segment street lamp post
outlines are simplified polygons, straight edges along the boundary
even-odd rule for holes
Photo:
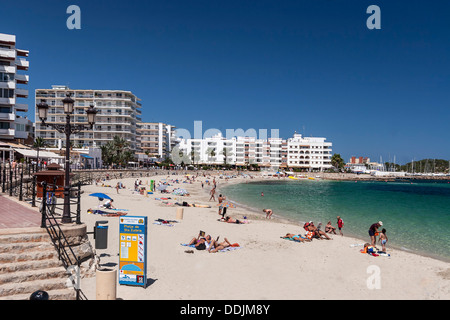
[[[64,190],[64,205],[63,210],[62,223],[71,223],[72,221],[70,214],[70,138],[71,134],[85,130],[92,129],[95,122],[95,117],[97,112],[92,104],[86,111],[89,126],[83,125],[75,125],[71,124],[70,117],[74,109],[74,100],[70,98],[70,93],[67,93],[65,99],[63,99],[64,112],[66,116],[66,124],[58,124],[46,123],[45,121],[47,117],[49,107],[46,102],[46,100],[42,100],[38,105],[37,103],[38,114],[42,124],[48,127],[49,126],[56,130],[60,133],[64,133],[66,137],[65,173]]]

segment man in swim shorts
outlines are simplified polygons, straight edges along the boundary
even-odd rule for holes
[[[376,234],[378,234],[378,228],[382,226],[383,225],[382,221],[380,221],[371,225],[368,231],[371,240],[371,244],[374,248],[375,247],[376,241]]]

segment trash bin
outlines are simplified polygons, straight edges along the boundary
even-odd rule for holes
[[[96,270],[96,300],[116,300],[116,295],[117,291],[116,287],[117,275],[117,270],[109,268],[100,268]]]
[[[178,220],[182,220],[183,218],[183,210],[184,212],[183,208],[177,208],[176,215],[176,219]]]
[[[108,226],[106,225],[109,221],[96,221],[94,229],[95,249],[105,249],[107,248],[108,230]]]

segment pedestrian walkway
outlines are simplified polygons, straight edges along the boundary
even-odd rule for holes
[[[22,228],[39,227],[41,222],[41,216],[37,208],[32,208],[29,204],[25,203],[20,203],[17,199],[13,199],[9,197],[4,195],[0,195],[0,234],[2,229],[17,228]]]

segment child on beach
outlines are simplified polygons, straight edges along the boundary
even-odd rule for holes
[[[386,229],[383,228],[380,234],[379,235],[379,242],[381,242],[382,247],[382,251],[385,252],[386,252],[386,244],[388,240],[388,239],[386,235]]]
[[[267,213],[266,214],[266,219],[271,219],[271,217],[273,213],[274,212],[270,209],[263,209],[263,212]]]
[[[341,236],[343,236],[342,227],[343,229],[344,223],[340,216],[337,216],[337,223],[339,231]]]

